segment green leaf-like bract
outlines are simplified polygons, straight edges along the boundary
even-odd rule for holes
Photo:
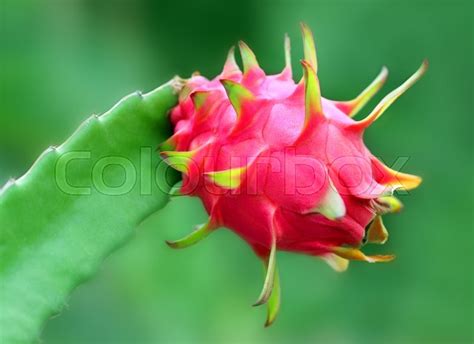
[[[169,135],[170,128],[167,116],[169,110],[176,104],[179,81],[175,80],[147,94],[136,93],[126,97],[102,116],[91,116],[63,145],[47,149],[29,171],[18,180],[9,182],[0,192],[0,343],[7,344],[33,342],[37,340],[45,320],[62,309],[71,291],[79,284],[93,275],[107,255],[130,237],[137,225],[151,214],[164,206],[168,199],[167,191],[177,180],[177,175],[171,173],[167,178],[167,167],[154,151],[155,147]]]

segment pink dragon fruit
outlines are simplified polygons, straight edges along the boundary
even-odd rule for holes
[[[285,54],[286,66],[280,74],[267,76],[259,66],[254,54],[244,42],[239,43],[243,64],[243,73],[235,62],[233,47],[230,51],[222,73],[211,81],[197,74],[189,79],[180,95],[180,101],[171,114],[175,134],[160,146],[162,156],[168,164],[183,173],[183,181],[172,193],[199,197],[210,216],[208,222],[199,226],[188,236],[180,240],[167,243],[174,248],[185,248],[197,242],[219,227],[226,227],[234,231],[247,242],[264,263],[266,274],[262,291],[255,305],[268,304],[266,327],[275,320],[280,304],[280,290],[276,259],[277,249],[320,257],[338,271],[346,270],[349,260],[360,260],[370,262],[386,262],[394,259],[393,255],[366,255],[359,249],[366,243],[384,244],[389,236],[380,215],[401,210],[401,202],[392,195],[398,189],[408,190],[417,187],[421,181],[419,177],[394,171],[383,164],[372,155],[363,143],[363,133],[398,97],[418,80],[427,69],[426,62],[403,84],[385,97],[366,118],[357,121],[352,118],[384,84],[388,71],[384,68],[372,83],[354,100],[338,102],[322,98],[317,73],[317,59],[312,33],[303,23],[304,58],[301,62],[304,76],[298,84],[292,80],[289,38],[285,37]]]

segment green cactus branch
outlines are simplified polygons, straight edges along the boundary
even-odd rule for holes
[[[63,145],[47,149],[29,171],[18,180],[11,180],[0,192],[0,342],[5,344],[33,342],[37,340],[45,320],[62,309],[71,291],[79,284],[92,276],[106,256],[130,237],[138,224],[151,214],[164,206],[168,199],[168,191],[179,177],[168,170],[154,150],[160,142],[166,139],[170,132],[168,112],[177,102],[177,92],[181,86],[181,81],[177,78],[144,96],[138,92],[124,98],[103,116],[91,116]]]

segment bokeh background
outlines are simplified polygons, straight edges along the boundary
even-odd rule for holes
[[[390,79],[378,99],[413,73],[426,56],[430,62],[430,72],[366,132],[367,145],[389,165],[399,156],[411,157],[402,170],[423,176],[424,182],[418,190],[401,197],[406,206],[401,215],[385,217],[392,237],[379,251],[398,254],[397,260],[390,264],[372,265],[355,262],[345,274],[337,274],[315,258],[282,253],[278,257],[282,280],[282,313],[272,328],[264,329],[265,308],[250,308],[260,290],[262,280],[261,265],[248,247],[230,231],[219,231],[200,244],[185,251],[173,251],[165,246],[164,239],[178,238],[207,217],[196,199],[176,200],[142,224],[131,242],[112,255],[94,279],[76,290],[62,315],[50,321],[44,330],[43,343],[461,343],[473,343],[473,81],[473,7],[470,1],[371,0],[357,1],[296,1],[292,0],[220,2],[200,1],[142,1],[2,0],[1,7],[1,39],[0,184],[23,173],[47,146],[63,142],[88,115],[105,111],[121,97],[136,90],[149,91],[177,74],[187,76],[196,70],[209,77],[219,73],[229,47],[243,38],[255,51],[262,66],[270,73],[280,72],[284,64],[283,35],[287,31],[292,39],[293,65],[297,79],[302,75],[299,63],[302,53],[298,22],[305,21],[313,28],[317,41],[323,96],[336,99],[351,99],[371,81],[384,63],[391,71]],[[376,104],[374,100],[363,113]]]

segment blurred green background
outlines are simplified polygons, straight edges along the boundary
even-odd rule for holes
[[[313,30],[317,41],[323,96],[336,99],[351,99],[372,80],[384,63],[392,73],[382,93],[386,93],[414,72],[425,56],[430,60],[430,71],[366,133],[367,145],[389,165],[399,156],[411,157],[402,170],[423,176],[422,188],[401,197],[406,206],[401,215],[385,217],[392,238],[379,251],[398,254],[397,260],[389,264],[371,265],[355,262],[345,274],[334,273],[324,263],[313,258],[283,253],[278,256],[283,290],[281,315],[272,328],[263,329],[265,309],[249,307],[259,293],[262,281],[261,266],[248,246],[229,231],[219,231],[202,243],[185,251],[172,251],[162,241],[179,237],[207,217],[197,199],[177,200],[141,225],[132,241],[109,258],[96,278],[76,290],[62,315],[48,322],[43,337],[45,343],[442,343],[473,343],[473,102],[473,7],[471,1],[261,1],[243,0],[236,2],[184,1],[104,1],[4,0],[1,4],[1,48],[0,185],[10,177],[22,175],[47,145],[62,143],[89,114],[104,112],[123,96],[137,90],[149,91],[177,74],[186,76],[196,70],[209,77],[219,73],[229,47],[241,38],[253,48],[266,71],[278,73],[283,66],[283,35],[287,31],[292,39],[293,65],[297,79],[301,76],[299,62],[302,52],[298,23],[305,20]]]

